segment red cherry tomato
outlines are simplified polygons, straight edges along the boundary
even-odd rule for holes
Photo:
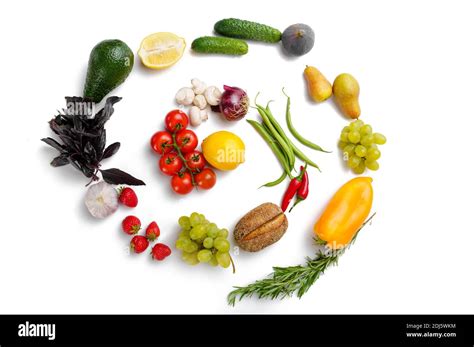
[[[173,149],[173,141],[172,136],[169,132],[163,131],[157,131],[152,137],[150,141],[150,144],[153,150],[160,155],[168,153]]]
[[[162,156],[159,161],[159,167],[162,172],[167,175],[172,176],[176,174],[182,169],[183,165],[183,163],[181,159],[178,155],[177,153],[171,152],[173,153],[168,153]]]
[[[188,153],[194,151],[198,144],[198,139],[196,135],[193,131],[188,129],[184,129],[176,133],[176,143],[177,145],[180,149],[182,153]]]
[[[186,153],[184,157],[189,168],[194,172],[202,170],[205,167],[206,163],[205,159],[203,155],[200,151],[195,151],[187,153]]]
[[[199,188],[204,189],[211,189],[216,183],[216,175],[213,170],[209,168],[205,168],[199,173],[195,175],[195,181]]]
[[[185,172],[180,174],[174,175],[171,179],[171,186],[172,188],[176,193],[184,195],[190,193],[193,189],[194,187],[192,183],[192,178],[190,173],[189,172]]]
[[[165,126],[167,130],[173,133],[184,129],[188,126],[189,122],[188,116],[183,111],[179,110],[176,109],[171,111],[166,115],[165,120]]]

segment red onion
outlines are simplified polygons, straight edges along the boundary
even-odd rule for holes
[[[224,91],[221,97],[220,104],[220,111],[228,121],[234,121],[242,119],[247,114],[249,105],[249,99],[245,91],[237,87],[231,87],[224,85]]]

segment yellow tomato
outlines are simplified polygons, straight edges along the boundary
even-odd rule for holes
[[[233,170],[239,165],[245,161],[245,146],[242,140],[238,136],[231,132],[225,131],[219,131],[212,134],[205,139],[202,144],[202,151],[205,158],[208,163],[217,169],[224,171]]]
[[[326,242],[329,247],[333,249],[341,248],[347,245],[351,241],[370,213],[373,197],[372,178],[368,177],[358,177],[349,181],[340,188],[334,195],[321,216],[314,226],[314,232],[318,238]]]

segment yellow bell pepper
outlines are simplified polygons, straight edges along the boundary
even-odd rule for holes
[[[339,249],[349,244],[368,216],[371,209],[373,199],[372,178],[368,177],[358,177],[349,181],[340,188],[334,195],[321,216],[314,226],[314,234],[321,240],[325,241],[328,247],[335,249]]]

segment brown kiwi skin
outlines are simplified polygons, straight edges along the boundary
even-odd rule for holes
[[[256,252],[280,240],[288,228],[288,221],[286,216],[283,212],[280,207],[272,203],[264,203],[253,209],[241,218],[234,229],[234,237],[237,244],[243,250],[251,252]]]

